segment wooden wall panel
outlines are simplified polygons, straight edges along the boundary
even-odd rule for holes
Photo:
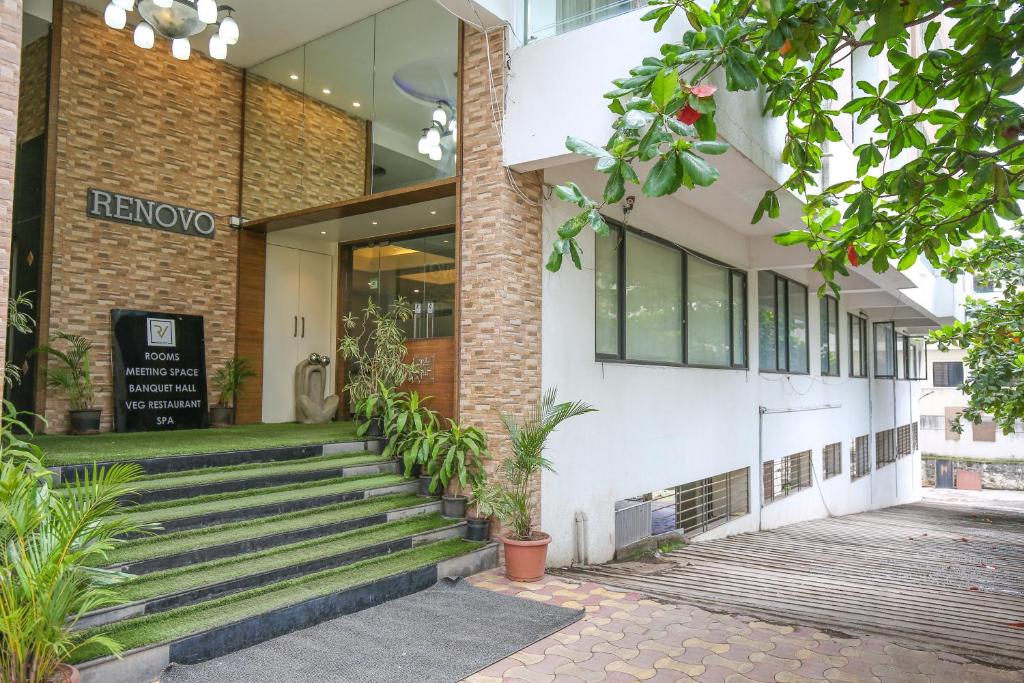
[[[266,254],[266,238],[264,234],[243,230],[238,233],[238,272],[236,354],[249,360],[257,376],[248,380],[243,386],[237,404],[236,421],[239,425],[262,422],[262,389],[264,330]]]
[[[416,382],[408,383],[401,388],[405,390],[415,390],[422,396],[432,396],[427,405],[445,417],[454,418],[456,409],[455,402],[455,337],[407,340],[406,345],[409,351],[406,361],[420,359],[427,363],[430,369],[427,375]]]

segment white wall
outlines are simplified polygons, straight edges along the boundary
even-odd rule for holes
[[[816,478],[822,477],[821,448],[828,443],[843,442],[843,474],[766,506],[760,516],[761,527],[768,528],[829,514],[844,514],[919,498],[920,466],[916,453],[851,484],[849,480],[849,446],[854,437],[868,433],[869,387],[875,429],[893,427],[893,381],[848,378],[846,306],[840,304],[841,377],[819,376],[818,303],[811,288],[809,333],[812,376],[789,376],[757,372],[756,271],[748,272],[748,310],[750,370],[672,368],[595,362],[594,355],[594,310],[593,235],[587,231],[583,238],[585,269],[577,272],[569,263],[557,275],[545,272],[543,287],[543,386],[557,386],[561,398],[587,400],[601,411],[566,424],[551,439],[549,453],[558,474],[545,474],[542,481],[542,527],[555,538],[548,559],[552,565],[565,565],[573,559],[575,512],[586,512],[589,526],[589,560],[596,563],[610,559],[614,550],[614,501],[749,466],[753,513],[713,533],[719,534],[758,528],[758,406],[780,409],[838,405],[835,409],[764,416],[764,460],[812,449]],[[745,270],[752,259],[748,239],[736,231],[672,200],[644,200],[629,218],[632,225]],[[572,207],[555,200],[546,202],[543,214],[547,245],[552,242],[558,225],[570,216]],[[910,422],[916,383],[897,381],[897,425]],[[811,275],[804,269],[790,269],[784,275],[806,282]],[[596,179],[583,177],[583,190],[591,190]],[[549,172],[549,183],[563,179]]]

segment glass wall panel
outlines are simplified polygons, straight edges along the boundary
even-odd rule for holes
[[[645,5],[647,0],[526,0],[527,42],[571,31],[612,17]]]
[[[731,276],[732,280],[732,365],[737,366],[746,366],[746,278],[743,274],[734,272]]]
[[[633,360],[682,363],[682,254],[678,250],[627,232],[626,239],[626,356]]]
[[[596,354],[618,357],[619,353],[619,276],[618,267],[621,236],[618,229],[612,228],[608,237],[597,237],[595,248],[596,312]]]
[[[778,368],[776,357],[776,350],[778,337],[777,330],[775,300],[775,275],[768,271],[758,271],[758,317],[759,327],[758,341],[760,370],[774,370]]]
[[[790,349],[790,371],[797,373],[809,373],[808,346],[808,303],[807,288],[797,283],[789,281],[788,286],[789,345]]]
[[[432,0],[409,0],[247,69],[243,182],[243,213],[246,219],[258,219],[454,175],[455,162],[458,43],[458,20]]]
[[[687,295],[688,317],[687,342],[688,348],[687,363],[697,365],[727,366],[731,364],[730,335],[730,274],[729,269],[690,255],[687,259]]]

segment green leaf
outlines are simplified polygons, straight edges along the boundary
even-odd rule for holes
[[[602,237],[607,237],[610,231],[608,224],[598,210],[596,208],[590,210],[588,214],[588,221],[590,226],[596,234]]]
[[[919,253],[917,249],[910,249],[899,260],[897,268],[902,271],[907,269],[914,265],[918,259]]]
[[[729,147],[727,143],[716,141],[698,141],[693,144],[693,149],[705,154],[718,155],[723,154],[728,151]]]
[[[569,182],[564,185],[556,185],[554,189],[555,195],[562,200],[576,204],[582,208],[586,199],[579,187],[574,182]]]
[[[811,241],[814,237],[809,232],[802,230],[793,230],[775,235],[774,240],[778,244],[784,246],[789,246],[801,243],[806,243]]]
[[[571,151],[582,155],[599,158],[610,156],[609,152],[590,143],[570,135],[566,139],[566,147]]]
[[[660,111],[665,111],[666,107],[676,96],[679,91],[678,78],[675,71],[670,69],[665,69],[660,71],[653,81],[651,88],[651,97],[654,103]]]
[[[695,184],[702,186],[709,186],[719,178],[719,172],[700,157],[688,151],[683,151],[680,155],[680,159],[682,167],[688,176],[692,179]]]
[[[940,22],[934,21],[929,23],[925,31],[924,38],[924,46],[926,50],[930,49],[933,42],[941,26]]]
[[[883,42],[900,34],[906,28],[903,19],[903,5],[899,2],[885,0],[880,2],[880,6],[876,14],[873,37],[876,42]]]
[[[603,198],[606,203],[617,203],[623,198],[625,190],[624,183],[624,176],[622,171],[622,167],[626,163],[620,160],[609,175],[603,194]]]
[[[673,151],[662,157],[649,172],[642,189],[645,195],[652,197],[663,196],[674,192],[679,189],[682,175],[678,160],[678,153]]]

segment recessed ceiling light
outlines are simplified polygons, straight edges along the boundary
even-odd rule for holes
[[[443,240],[443,243],[448,244],[449,242],[449,240]]]
[[[371,224],[375,226],[378,225],[378,221],[372,221]]]
[[[332,94],[331,93],[331,90],[328,88],[323,88],[322,90],[323,94],[328,95]]]
[[[357,107],[355,108],[361,107],[361,103],[357,101],[352,103],[353,107]]]
[[[325,231],[320,231],[321,236],[322,235],[326,235],[328,233]]]
[[[431,210],[430,213],[432,215],[436,215],[437,213],[437,211],[435,210]]]
[[[418,289],[414,289],[413,292],[416,293],[420,293],[420,290]]]
[[[300,75],[292,73],[294,74],[290,74],[290,79],[293,80],[299,80],[299,76]]]

